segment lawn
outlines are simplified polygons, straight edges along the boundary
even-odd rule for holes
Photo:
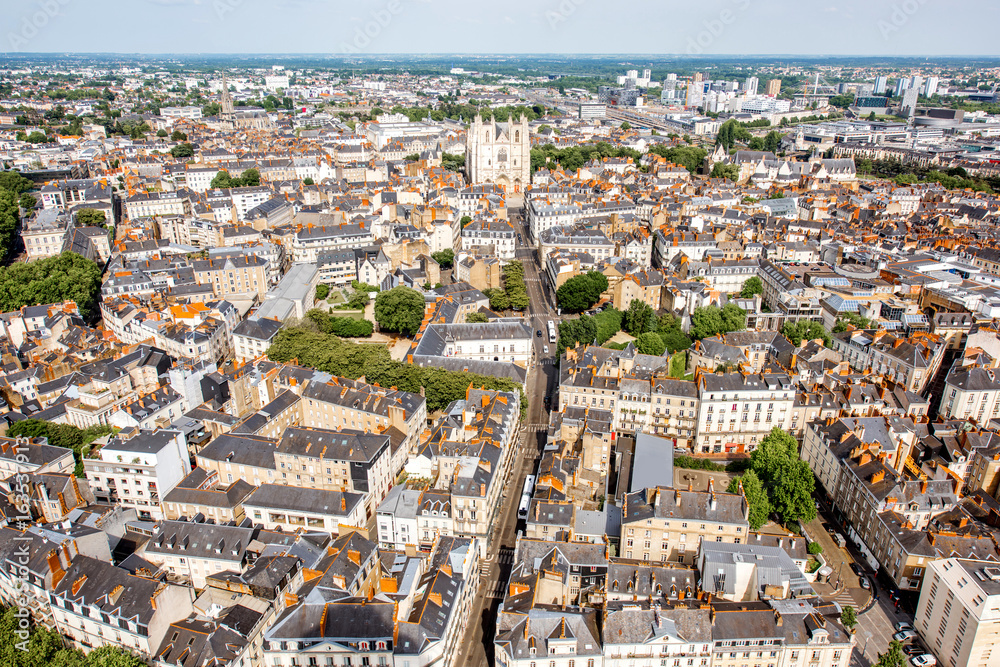
[[[671,357],[669,368],[669,378],[685,379],[687,360],[687,351],[679,351]]]

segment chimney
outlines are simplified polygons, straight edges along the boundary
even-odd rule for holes
[[[675,493],[675,503],[678,508],[681,504],[681,494],[680,490],[676,490]]]
[[[921,495],[925,495],[927,492],[928,484],[928,480],[925,478],[921,480],[921,482],[920,491]]]

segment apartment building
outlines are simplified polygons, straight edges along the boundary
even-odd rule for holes
[[[205,589],[207,577],[225,571],[243,572],[249,562],[248,545],[258,535],[259,529],[238,526],[190,521],[161,521],[151,539],[142,547],[140,555],[151,562],[162,567],[175,576],[191,583],[194,588]]]
[[[713,491],[676,490],[666,487],[656,487],[627,494],[623,508],[621,551],[624,558],[641,560],[647,562],[671,562],[694,565],[702,540],[738,543],[746,541],[749,530],[747,503],[742,495]]]
[[[422,395],[379,387],[362,382],[345,378],[334,377],[326,382],[311,380],[302,391],[303,405],[302,426],[324,429],[357,429],[367,433],[380,433],[394,427],[404,434],[402,445],[408,453],[415,451],[427,419],[426,401]],[[401,467],[404,459],[396,459]]]
[[[193,212],[190,194],[186,191],[175,191],[171,192],[153,192],[136,194],[127,198],[124,203],[125,211],[128,219],[133,221],[140,218],[172,215],[190,217]]]
[[[264,355],[273,342],[281,327],[281,322],[273,319],[255,317],[251,316],[239,324],[233,331],[233,348],[236,361],[240,363],[245,363]]]
[[[856,330],[833,334],[831,348],[842,355],[853,369],[882,376],[905,387],[909,392],[922,393],[939,368],[947,346],[939,337],[928,333],[916,333],[909,337],[901,337],[887,331]]]
[[[975,419],[977,423],[983,423],[1000,416],[1000,374],[993,359],[984,352],[973,357],[961,357],[956,360],[946,377],[938,414],[947,419]]]
[[[275,456],[278,484],[315,489],[365,494],[364,509],[366,516],[371,516],[390,488],[395,475],[392,465],[392,450],[402,445],[402,434],[396,431],[399,436],[394,446],[389,433],[368,433],[355,429],[330,430],[320,428],[290,427],[285,429],[277,445]]]
[[[206,519],[221,524],[232,522],[238,525],[245,517],[243,503],[255,488],[242,478],[227,484],[220,484],[217,471],[209,472],[202,468],[194,468],[189,475],[163,496],[161,503],[164,519],[171,521],[194,517],[200,514]]]
[[[245,500],[243,504],[247,517],[267,530],[279,530],[292,532],[301,529],[339,534],[341,525],[362,528],[366,526],[365,494],[281,485],[263,484],[251,493]]]
[[[352,249],[370,245],[376,240],[370,227],[363,222],[349,223],[310,225],[297,229],[292,237],[290,251],[292,263],[315,263],[320,255],[343,249]]]
[[[77,647],[86,651],[106,646],[120,647],[151,659],[172,623],[187,617],[193,610],[194,592],[191,588],[135,574],[106,562],[82,555],[77,555],[58,581],[54,582],[49,596],[56,629]]]
[[[502,262],[507,262],[515,259],[515,240],[516,235],[512,224],[508,220],[502,219],[480,217],[467,224],[461,231],[461,250],[481,256],[495,257]]]
[[[197,284],[210,286],[214,296],[218,298],[235,297],[251,297],[262,301],[269,288],[268,259],[255,255],[236,255],[218,259],[210,258],[191,262]]]
[[[65,240],[72,227],[72,221],[69,215],[56,208],[47,208],[39,210],[36,215],[25,222],[21,234],[27,255],[28,261],[42,259],[60,254],[63,249]]]
[[[165,429],[152,431],[133,428],[122,432],[99,449],[98,458],[84,458],[84,471],[97,502],[116,503],[135,510],[141,520],[159,520],[163,518],[160,500],[191,472],[191,467],[184,435],[179,431]]]
[[[790,430],[796,393],[790,377],[784,373],[760,373],[729,372],[725,373],[700,373],[697,378],[700,403],[695,447],[700,453],[750,452],[775,427],[786,431]]]
[[[540,232],[538,238],[540,253],[543,261],[556,251],[587,254],[596,262],[602,262],[615,256],[616,246],[602,230],[580,226],[574,227],[552,227]]]
[[[1000,565],[995,561],[946,558],[931,563],[921,591],[913,625],[943,667],[988,667],[995,664],[1000,646]]]

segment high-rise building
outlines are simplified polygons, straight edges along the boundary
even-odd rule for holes
[[[903,114],[911,117],[915,115],[920,89],[915,87],[911,87],[906,89],[903,93],[902,110]]]
[[[780,94],[781,88],[781,79],[773,79],[768,81],[767,87],[766,94],[770,96],[776,96]]]
[[[972,666],[977,667],[995,664],[996,639],[1000,630],[1000,566],[994,561],[948,558],[929,562],[919,598],[914,624],[929,649],[936,655],[939,665],[946,667]]]
[[[888,76],[877,76],[875,81],[874,88],[874,94],[879,95],[885,94],[887,88],[888,80]]]
[[[748,96],[756,96],[758,93],[759,79],[755,77],[748,77],[745,82],[744,88]]]
[[[938,77],[929,76],[926,81],[923,93],[925,97],[931,97],[938,93],[937,92],[939,81]]]
[[[704,87],[700,82],[688,84],[685,106],[690,107],[700,107],[703,101]]]
[[[703,73],[699,72],[695,72],[692,81],[698,83],[703,81],[704,80],[703,75]]]
[[[909,79],[905,78],[901,78],[896,81],[895,93],[894,96],[897,97],[901,97],[906,89],[909,87]]]

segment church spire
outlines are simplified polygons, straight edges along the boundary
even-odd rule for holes
[[[230,117],[235,113],[232,100],[229,93],[226,73],[223,69],[222,76],[222,88],[220,101],[222,114],[225,117]]]

